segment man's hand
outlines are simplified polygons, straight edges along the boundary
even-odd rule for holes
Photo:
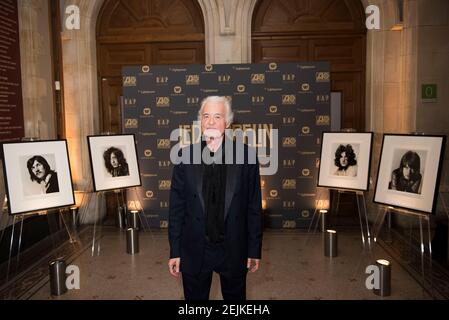
[[[169,259],[168,265],[170,274],[175,277],[179,277],[180,263],[180,258],[171,258],[173,259]]]
[[[247,269],[251,272],[256,272],[259,268],[260,259],[248,258],[247,263]]]

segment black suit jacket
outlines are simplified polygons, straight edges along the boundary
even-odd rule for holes
[[[59,185],[58,181],[57,174],[55,171],[51,171],[51,176],[47,185],[46,193],[52,193],[59,192]]]
[[[244,150],[245,155],[243,164],[227,164],[226,172],[225,205],[224,215],[225,229],[226,266],[231,275],[240,275],[245,272],[248,258],[261,259],[262,233],[262,216],[259,166],[258,162],[254,164],[248,164],[248,152],[256,152],[245,145]],[[205,206],[202,192],[203,168],[202,164],[192,164],[191,160],[189,164],[183,163],[174,166],[170,192],[169,225],[170,258],[181,257],[181,271],[193,275],[198,274],[201,270],[202,263],[206,241],[205,212]],[[191,154],[193,154],[194,146],[189,146]],[[236,152],[234,142],[234,161]]]

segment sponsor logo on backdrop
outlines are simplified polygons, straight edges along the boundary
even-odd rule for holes
[[[141,69],[143,73],[148,73],[150,71],[150,67],[147,65],[142,66],[142,69]]]
[[[282,189],[296,189],[296,179],[283,179],[282,182]]]
[[[231,80],[231,76],[227,74],[222,74],[224,75],[218,75],[218,82],[221,83],[229,84]]]
[[[283,208],[286,209],[294,209],[295,207],[295,201],[283,201]]]
[[[159,107],[169,107],[170,105],[170,98],[166,96],[162,96],[160,97],[156,97],[156,106]]]
[[[171,186],[171,180],[159,180],[158,183],[158,189],[161,190],[170,190]]]
[[[146,198],[150,198],[150,199],[154,197],[154,192],[152,190],[148,190],[145,192],[145,196]]]
[[[123,76],[123,86],[126,87],[131,87],[136,86],[137,82],[137,80],[136,76]]]
[[[129,118],[125,119],[125,128],[128,129],[134,129],[138,128],[138,119],[134,118]]]
[[[301,83],[300,90],[303,92],[308,92],[310,89],[310,85],[307,83],[303,83],[302,85]]]
[[[151,114],[151,108],[147,107],[145,109],[144,107],[142,111],[144,116],[150,116]]]
[[[283,137],[282,140],[282,146],[285,147],[296,147],[296,138],[294,137]]]
[[[306,168],[305,168],[301,170],[301,174],[303,177],[307,177],[310,176],[310,169]]]
[[[282,228],[287,229],[291,229],[296,228],[296,221],[294,220],[284,220],[282,223]]]
[[[330,72],[316,72],[315,76],[316,78],[316,82],[330,82]]]
[[[309,126],[303,126],[301,129],[301,133],[299,134],[303,136],[307,136],[312,135],[310,134],[311,130]]]
[[[328,115],[317,115],[316,118],[316,125],[319,126],[326,126],[330,125],[330,116]]]
[[[308,210],[302,210],[300,213],[301,217],[304,218],[309,218],[310,216],[310,211]]]
[[[309,113],[316,112],[316,109],[314,108],[298,108],[297,110],[302,113]]]
[[[213,65],[209,64],[207,65],[205,65],[205,71],[210,72],[213,70]]]
[[[157,123],[158,127],[165,127],[169,126],[170,123],[170,119],[157,119]]]
[[[237,92],[241,93],[245,92],[246,88],[245,85],[241,85],[243,84],[237,86]]]
[[[274,71],[277,70],[277,63],[271,62],[273,63],[269,63],[269,69],[270,71]]]
[[[127,106],[135,106],[136,104],[137,99],[135,98],[124,98],[124,105]]]
[[[182,87],[180,86],[174,86],[173,91],[175,94],[181,94],[182,92]]]
[[[251,83],[254,84],[264,84],[265,82],[265,74],[261,73],[257,73],[259,74],[251,74]]]
[[[294,125],[296,121],[296,118],[292,116],[290,117],[283,117],[283,124],[286,125]]]
[[[298,193],[297,195],[304,198],[308,198],[315,197],[316,195],[316,193]]]
[[[187,97],[186,100],[187,104],[191,104],[198,105],[199,103],[199,97]]]
[[[163,229],[168,228],[168,221],[166,220],[161,220],[160,223],[160,228]]]
[[[283,159],[283,167],[286,168],[291,168],[295,166],[296,160],[294,159]]]
[[[160,208],[169,208],[169,202],[167,201],[160,201]]]
[[[295,80],[296,76],[295,74],[283,74],[282,76],[282,80],[285,82],[291,82]]]
[[[171,163],[170,161],[164,160],[160,160],[162,161],[158,161],[158,167],[161,168],[165,168],[170,167]]]
[[[186,80],[186,85],[199,85],[200,83],[200,79],[199,75],[195,74],[191,75],[187,75],[185,76]]]
[[[273,105],[274,106],[270,106],[269,109],[270,113],[277,113],[278,109],[278,107]]]
[[[152,157],[152,150],[150,149],[145,149],[144,152],[144,156],[150,158],[148,157]]]
[[[317,153],[314,151],[298,150],[298,154],[303,155],[314,155]]]
[[[157,139],[157,149],[170,149],[170,139]]]
[[[263,96],[253,96],[251,97],[252,103],[253,105],[258,104],[263,104],[265,99],[265,97]]]
[[[285,105],[292,105],[296,104],[296,95],[292,94],[287,94],[289,95],[282,95],[282,104]]]
[[[329,98],[330,96],[326,94],[327,95],[317,95],[316,98],[316,102],[319,103],[325,103],[329,102]]]
[[[156,84],[167,84],[169,79],[168,76],[156,76]]]
[[[271,191],[270,189],[269,196],[272,198],[277,198],[278,196],[278,191],[276,189],[272,189]]]

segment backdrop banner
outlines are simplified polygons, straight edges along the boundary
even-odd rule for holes
[[[131,66],[123,68],[122,127],[124,133],[136,133],[137,147],[143,187],[128,190],[128,208],[143,208],[151,227],[167,228],[168,221],[169,193],[173,164],[170,158],[170,151],[173,147],[200,140],[199,126],[196,122],[202,98],[212,95],[223,95],[231,98],[235,121],[231,127],[236,131],[242,130],[247,137],[248,144],[256,147],[261,165],[261,180],[264,215],[264,226],[270,228],[307,228],[315,208],[328,206],[328,194],[317,192],[316,183],[319,161],[322,131],[330,131],[330,67],[328,62],[298,63],[197,65],[183,65]],[[174,129],[181,129],[177,134]]]

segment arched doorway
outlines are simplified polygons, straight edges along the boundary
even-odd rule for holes
[[[205,63],[204,26],[202,12],[196,0],[106,0],[100,10],[97,22],[97,59],[100,107],[100,131],[105,132],[121,133],[120,95],[122,95],[121,84],[121,69],[123,65],[188,64]]]
[[[365,131],[365,85],[366,33],[364,9],[360,0],[259,0],[253,15],[252,34],[252,61],[256,63],[273,61],[280,62],[303,61],[331,61],[331,90],[341,92],[342,101],[341,128],[353,128],[359,131]],[[354,197],[345,194],[340,197],[339,211],[343,213],[338,218],[337,224],[352,225],[357,223]]]
[[[354,128],[358,131],[365,131],[365,73],[366,39],[365,16],[361,0],[260,0],[255,9],[253,17],[252,34],[252,42],[253,62],[275,61],[279,62],[300,61],[330,61],[331,69],[332,91],[338,91],[342,93],[342,128]]]

